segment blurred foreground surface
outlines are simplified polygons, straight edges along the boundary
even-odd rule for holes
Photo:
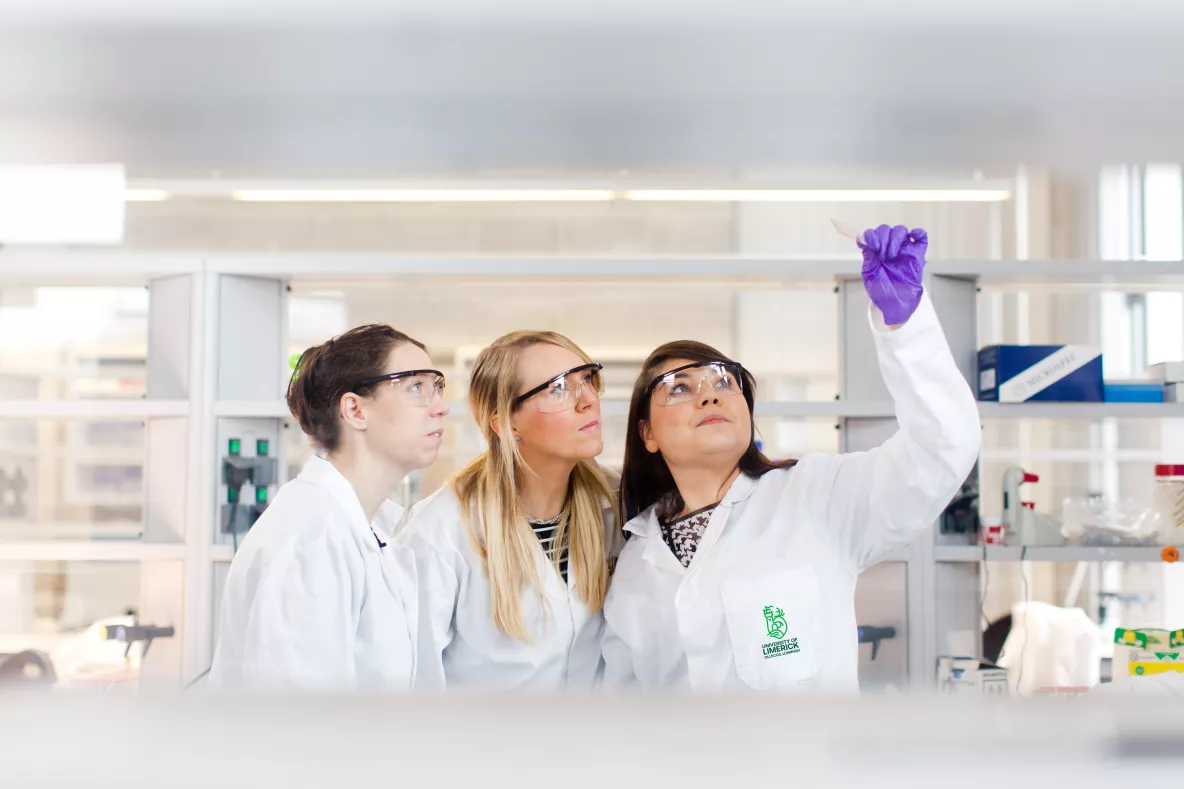
[[[641,786],[705,787],[791,785],[806,781],[898,787],[945,785],[962,787],[1059,785],[1076,787],[1129,786],[1160,779],[1177,781],[1184,763],[1184,721],[1178,700],[1086,697],[970,703],[964,700],[912,697],[838,699],[761,696],[507,696],[479,695],[222,697],[197,693],[166,697],[77,693],[11,693],[0,697],[0,786],[23,787],[338,787],[363,781],[392,786]]]

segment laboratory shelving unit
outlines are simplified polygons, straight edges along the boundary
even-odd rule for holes
[[[877,445],[894,430],[893,409],[875,363],[857,260],[756,257],[402,257],[301,255],[175,255],[114,251],[35,252],[0,250],[0,283],[148,284],[150,301],[147,397],[141,401],[0,401],[0,417],[142,418],[147,426],[144,538],[132,541],[0,542],[0,560],[140,562],[144,603],[143,618],[176,625],[179,637],[154,645],[144,664],[144,673],[188,682],[210,664],[218,590],[235,549],[218,527],[225,492],[218,475],[227,437],[270,439],[275,456],[282,457],[283,423],[289,414],[281,396],[286,377],[287,284],[293,280],[452,275],[529,275],[534,277],[755,276],[780,281],[832,284],[840,301],[842,396],[830,402],[760,402],[757,414],[792,419],[833,418],[840,429],[842,450],[857,450]],[[930,685],[945,632],[979,627],[979,566],[983,561],[1159,562],[1158,548],[1021,548],[942,544],[933,534],[887,559],[905,568],[907,609],[900,626],[907,635],[907,672],[913,684]],[[1184,265],[1178,262],[935,260],[927,268],[930,292],[963,373],[972,381],[976,348],[976,291],[983,284],[1148,290],[1184,288]],[[980,404],[982,419],[1184,419],[1184,404]],[[605,402],[605,415],[624,415],[626,403]]]

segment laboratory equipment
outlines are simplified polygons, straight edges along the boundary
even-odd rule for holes
[[[836,219],[831,219],[832,224],[839,233],[849,238],[859,244],[863,244],[863,234],[856,230],[852,227]]]
[[[172,626],[163,627],[138,624],[131,625],[123,624],[115,624],[103,626],[101,632],[102,638],[107,641],[116,641],[126,645],[125,657],[129,655],[132,647],[135,643],[144,643],[141,658],[146,655],[153,641],[158,638],[171,638],[176,634]]]
[[[881,641],[895,638],[897,634],[896,628],[889,626],[880,627],[876,626],[864,626],[862,625],[857,627],[857,638],[859,644],[872,644],[871,657],[871,661],[876,659]]]
[[[1024,484],[1039,482],[1039,476],[1029,473],[1018,467],[1011,467],[1005,471],[1003,481],[1003,512],[1002,523],[1008,539],[1018,540],[1019,544],[1026,546],[1061,545],[1066,541],[1061,533],[1060,523],[1048,516],[1035,512],[1033,502],[1023,501],[1019,487]]]
[[[227,488],[227,500],[222,509],[222,531],[236,536],[247,531],[259,518],[268,505],[268,487],[276,482],[276,460],[269,456],[270,440],[261,437],[255,441],[255,456],[243,456],[242,451],[242,441],[238,438],[229,438],[227,445],[227,455],[222,458],[222,480]],[[254,502],[246,506],[241,502],[242,490],[247,484],[254,487]]]
[[[975,535],[980,531],[978,476],[973,472],[963,485],[961,489],[941,515],[939,528],[941,534]]]
[[[996,516],[985,516],[981,518],[979,537],[979,544],[986,545],[1003,545],[1006,541],[1006,532],[1001,519]]]
[[[12,655],[0,656],[0,685],[41,685],[50,686],[56,683],[57,677],[51,660],[47,654],[38,650],[26,650]]]
[[[1108,617],[1110,605],[1115,604],[1121,606],[1123,610],[1129,610],[1128,606],[1146,606],[1155,601],[1153,596],[1146,596],[1136,593],[1123,593],[1111,591],[1101,591],[1097,592],[1098,604],[1097,608],[1098,612],[1097,622],[1106,622]]]
[[[132,612],[121,616],[104,618],[94,623],[49,653],[30,649],[6,656],[0,655],[0,684],[73,685],[113,685],[137,680],[140,664],[154,640],[175,637],[175,627],[142,624]],[[141,643],[143,648],[134,654],[133,646]]]

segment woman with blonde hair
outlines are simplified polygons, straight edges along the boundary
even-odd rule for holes
[[[601,368],[567,337],[551,332],[519,331],[501,337],[479,354],[470,379],[469,403],[488,446],[485,452],[457,474],[449,484],[414,508],[398,540],[414,554],[419,584],[419,630],[416,687],[479,686],[502,688],[592,686],[601,672],[600,643],[610,566],[621,541],[615,506],[616,476],[610,481],[595,459],[603,449],[600,418]]]

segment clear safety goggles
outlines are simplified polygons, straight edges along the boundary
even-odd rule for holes
[[[579,402],[582,393],[586,387],[598,396],[604,392],[603,377],[601,373],[603,366],[597,363],[591,363],[574,368],[559,375],[517,397],[514,401],[515,408],[529,401],[534,410],[545,413],[556,413],[574,408]]]
[[[442,398],[445,387],[445,375],[437,370],[426,369],[398,372],[364,380],[357,385],[358,389],[386,382],[390,382],[397,398],[411,405],[424,406],[429,405],[438,398]]]
[[[743,394],[743,368],[738,364],[721,361],[710,361],[685,365],[658,376],[650,383],[647,391],[652,397],[651,404],[662,407],[691,402],[703,396],[716,397],[726,397]]]

